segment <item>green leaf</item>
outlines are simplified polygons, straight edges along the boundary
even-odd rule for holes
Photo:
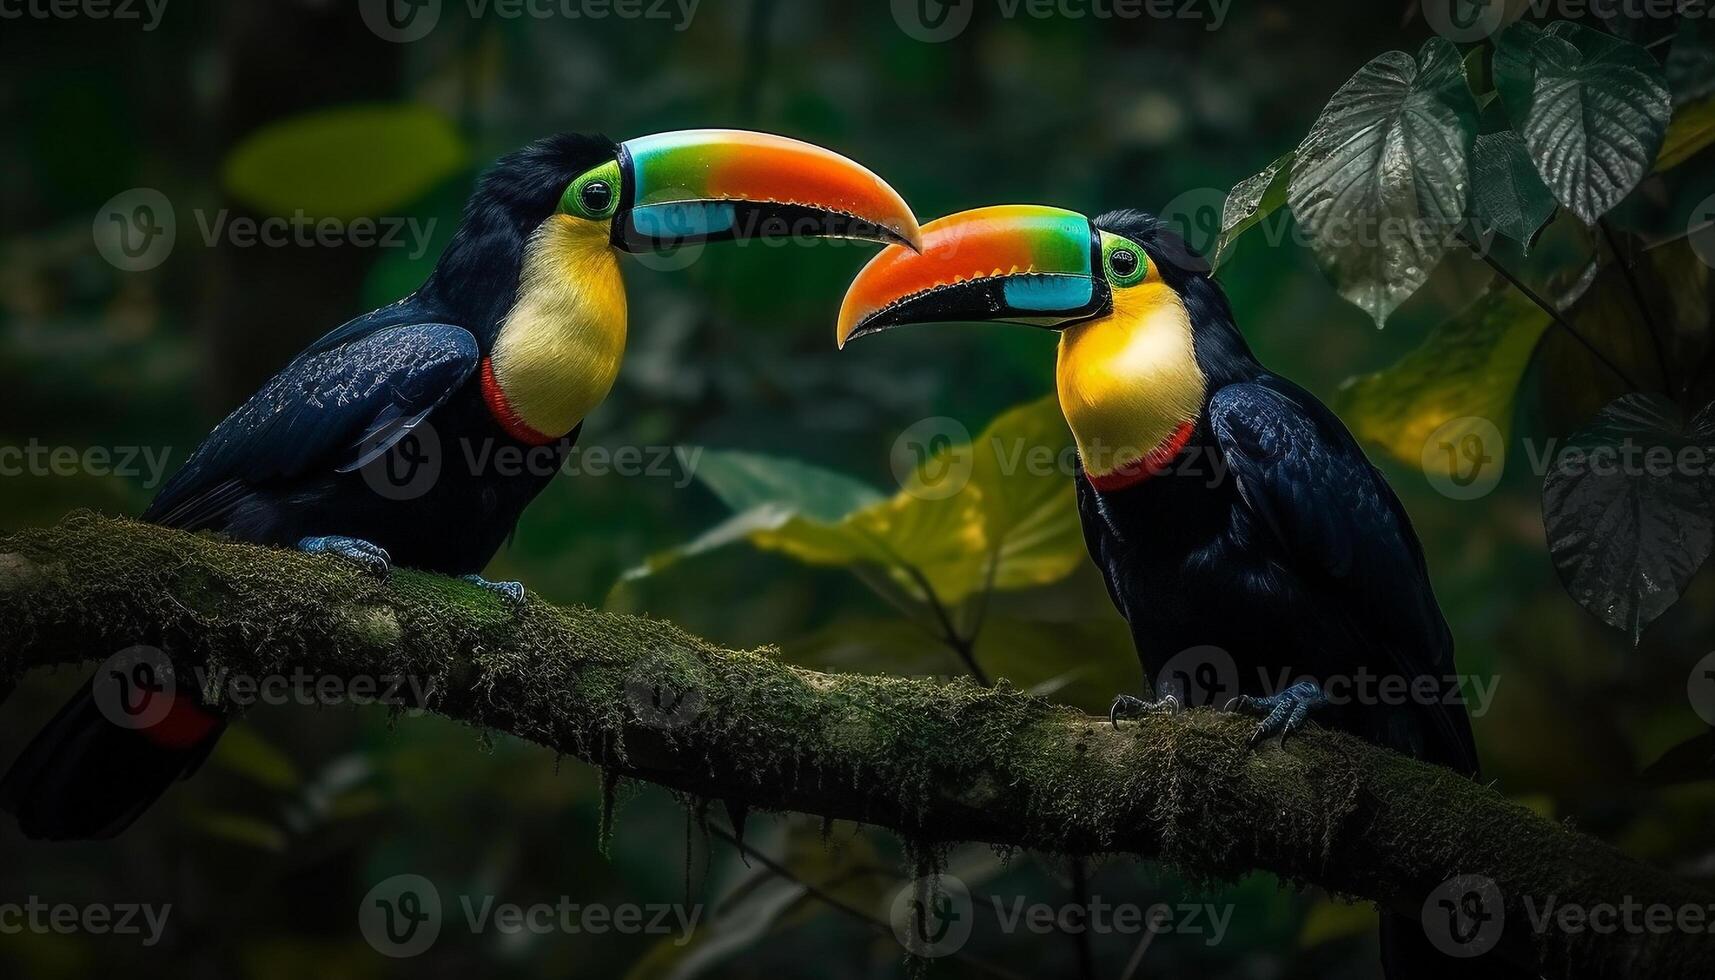
[[[882,495],[871,487],[841,474],[810,465],[761,455],[735,451],[701,450],[700,455],[686,456],[695,459],[694,475],[734,512],[741,512],[765,504],[780,505],[791,511],[821,522],[836,522],[854,510],[882,501]]]
[[[1566,21],[1555,21],[1545,30],[1524,22],[1512,25],[1498,38],[1494,61],[1497,88],[1541,177],[1558,200],[1589,225],[1624,199],[1652,169],[1673,109],[1662,69],[1643,48],[1619,38]]]
[[[252,725],[236,724],[229,727],[217,745],[212,761],[217,765],[244,776],[263,786],[279,790],[288,790],[298,787],[302,779],[290,757],[264,738]]]
[[[1352,903],[1325,899],[1315,903],[1305,916],[1298,939],[1299,948],[1311,949],[1324,944],[1372,934],[1377,928],[1378,916],[1375,906],[1365,903]]]
[[[1543,510],[1550,554],[1564,586],[1575,601],[1609,625],[1625,630],[1636,640],[1647,626],[1673,605],[1715,546],[1715,482],[1707,469],[1715,456],[1715,405],[1688,423],[1674,403],[1657,394],[1630,393],[1603,408],[1591,425],[1573,436],[1549,464],[1543,487]]]
[[[1522,138],[1512,131],[1481,135],[1477,138],[1472,155],[1473,209],[1476,220],[1483,230],[1494,230],[1524,245],[1527,251],[1537,234],[1556,209],[1555,198],[1539,177],[1526,151]]]
[[[241,814],[218,812],[204,812],[195,815],[192,820],[193,825],[212,837],[274,853],[284,852],[288,842],[286,832],[269,821]]]
[[[1224,204],[1219,232],[1212,257],[1212,268],[1219,268],[1229,255],[1237,239],[1251,228],[1267,219],[1287,203],[1287,195],[1296,149],[1278,158],[1262,171],[1233,187]]]
[[[1438,477],[1455,478],[1462,463],[1430,444],[1438,431],[1445,440],[1453,438],[1443,428],[1460,419],[1484,419],[1495,426],[1506,446],[1516,391],[1540,338],[1551,322],[1547,314],[1515,290],[1501,284],[1455,317],[1433,329],[1420,346],[1383,371],[1347,380],[1339,395],[1340,415],[1358,436],[1385,449],[1394,459]]]
[[[1477,131],[1478,110],[1467,87],[1458,50],[1447,40],[1436,37],[1424,45],[1417,59],[1398,50],[1381,55],[1358,72],[1330,100],[1297,153],[1289,186],[1289,201],[1315,252],[1345,297],[1384,325],[1388,315],[1425,282],[1466,214],[1468,159]]]
[[[728,504],[746,509],[683,547],[651,558],[644,566],[626,573],[624,582],[654,573],[683,558],[742,540],[813,566],[883,568],[896,585],[915,598],[925,598],[925,583],[943,603],[954,604],[986,588],[1015,589],[1055,582],[1087,560],[1071,480],[1072,441],[1052,396],[1003,413],[972,444],[942,445],[913,469],[900,492],[884,500],[849,479],[788,460],[745,454],[721,454],[712,470],[706,460],[697,467],[699,478],[712,485]]]
[[[466,146],[448,121],[431,109],[409,105],[371,105],[326,110],[267,125],[249,135],[230,153],[223,167],[223,184],[232,196],[263,213],[291,218],[301,211],[310,218],[348,219],[385,216],[427,192],[433,185],[464,168],[469,155]]]
[[[1664,172],[1677,166],[1715,142],[1715,96],[1682,106],[1676,111],[1667,131],[1655,163],[1655,172]]]

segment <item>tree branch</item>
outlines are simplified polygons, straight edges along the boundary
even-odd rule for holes
[[[489,593],[449,579],[401,570],[383,584],[333,559],[230,543],[125,521],[78,514],[57,526],[0,538],[0,686],[32,669],[97,661],[136,642],[162,646],[180,669],[200,665],[256,677],[303,672],[346,679],[406,675],[432,685],[429,709],[472,726],[505,731],[610,770],[696,796],[876,824],[923,845],[969,840],[1071,855],[1118,853],[1162,860],[1200,879],[1231,879],[1257,869],[1416,916],[1431,889],[1457,874],[1481,874],[1496,882],[1505,901],[1506,932],[1552,976],[1715,976],[1715,946],[1706,935],[1535,931],[1531,910],[1623,902],[1709,908],[1715,895],[1511,803],[1486,787],[1341,734],[1313,729],[1280,749],[1244,750],[1251,722],[1210,711],[1150,717],[1116,732],[1101,719],[1023,695],[1009,686],[821,673],[781,663],[768,652],[725,650],[664,622],[531,602],[515,613]]]

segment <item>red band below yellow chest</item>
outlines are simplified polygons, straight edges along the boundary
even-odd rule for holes
[[[492,416],[508,435],[523,443],[535,446],[546,445],[557,441],[557,437],[545,434],[528,425],[511,405],[497,379],[493,367],[491,358],[485,356],[481,362],[481,387],[484,400]]]
[[[1195,431],[1195,422],[1182,422],[1167,439],[1141,458],[1109,472],[1099,474],[1086,471],[1086,477],[1094,488],[1103,492],[1112,492],[1125,489],[1143,482],[1167,469],[1189,442]]]

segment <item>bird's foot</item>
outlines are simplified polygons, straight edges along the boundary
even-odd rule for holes
[[[338,556],[359,565],[362,569],[378,578],[387,579],[391,570],[391,560],[387,551],[376,544],[357,538],[345,536],[304,537],[297,544],[297,549],[308,554],[324,554]]]
[[[1119,694],[1110,708],[1110,722],[1117,731],[1119,727],[1119,720],[1123,717],[1132,717],[1157,713],[1176,714],[1181,710],[1181,704],[1178,698],[1171,694],[1155,702],[1148,702],[1128,694]]]
[[[470,574],[461,576],[461,580],[498,595],[510,605],[514,607],[522,606],[525,601],[525,588],[520,582],[514,581],[495,582],[487,580],[478,575]]]
[[[1302,681],[1291,686],[1277,694],[1259,698],[1241,695],[1228,703],[1225,710],[1264,716],[1262,721],[1248,741],[1247,747],[1253,748],[1261,742],[1278,734],[1283,742],[1287,736],[1302,729],[1312,711],[1330,704],[1329,700],[1318,684],[1312,681]]]

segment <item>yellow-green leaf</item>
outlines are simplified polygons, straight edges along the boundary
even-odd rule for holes
[[[218,744],[213,759],[216,765],[242,775],[263,786],[283,790],[295,788],[301,781],[299,773],[289,757],[266,739],[251,725],[242,723],[230,726]]]
[[[679,549],[652,557],[644,567],[626,573],[627,580],[654,573],[682,558],[742,539],[808,564],[844,568],[871,566],[884,569],[898,587],[923,599],[925,583],[942,603],[953,604],[987,588],[1014,589],[1050,583],[1066,576],[1086,558],[1071,479],[1074,462],[1070,437],[1052,396],[1003,413],[969,444],[941,445],[920,463],[894,496],[864,504],[847,479],[799,463],[745,454],[706,453],[698,475],[713,457],[718,477],[705,479],[730,505],[749,505],[726,522]],[[817,500],[842,499],[851,507],[838,520],[798,499],[804,486],[843,488],[837,493],[817,493]],[[741,459],[745,479],[731,481],[727,459]]]
[[[1424,468],[1431,476],[1457,478],[1464,463],[1448,454],[1425,451],[1433,435],[1461,419],[1488,420],[1500,434],[1504,446],[1513,411],[1515,392],[1538,341],[1550,322],[1548,315],[1514,290],[1500,286],[1433,331],[1418,348],[1380,372],[1351,379],[1342,387],[1338,401],[1342,416],[1356,435],[1380,447],[1400,462]],[[1443,430],[1444,440],[1458,442]]]
[[[1330,942],[1373,933],[1378,925],[1378,914],[1374,907],[1367,904],[1355,904],[1323,899],[1311,907],[1303,922],[1299,937],[1299,947],[1308,949]]]
[[[447,119],[427,108],[409,105],[367,105],[326,110],[267,125],[249,135],[229,155],[222,170],[225,189],[237,199],[263,213],[291,218],[301,211],[310,218],[381,217],[404,206],[465,165],[469,150]]]
[[[1661,150],[1656,160],[1655,171],[1660,172],[1673,168],[1715,142],[1715,96],[1677,108],[1668,127]]]

